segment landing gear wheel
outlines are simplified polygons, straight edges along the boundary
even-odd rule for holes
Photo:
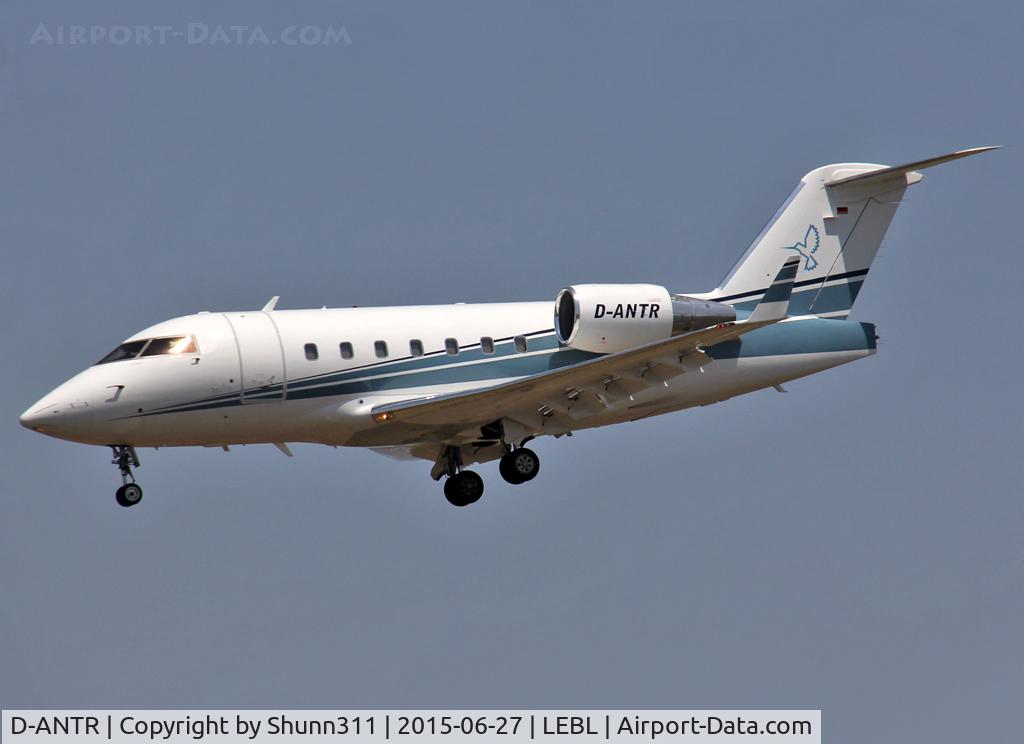
[[[116,490],[115,498],[118,504],[123,507],[130,507],[140,502],[143,495],[142,489],[137,483],[127,483]]]
[[[460,507],[467,506],[479,500],[483,494],[484,484],[480,476],[472,471],[462,471],[448,478],[444,485],[444,493],[446,498],[452,505]]]
[[[536,477],[539,472],[539,457],[531,449],[519,448],[503,456],[499,463],[499,471],[504,480],[512,484],[519,484],[524,483]]]
[[[499,460],[499,472],[503,479],[510,484],[517,485],[524,482],[514,468],[512,461],[512,453],[508,453]]]

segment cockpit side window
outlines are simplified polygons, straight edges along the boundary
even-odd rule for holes
[[[102,364],[141,357],[164,355],[197,354],[198,350],[194,336],[178,336],[152,339],[146,339],[127,342],[119,346],[109,354],[100,360],[97,364]]]
[[[100,360],[97,364],[103,364],[137,357],[148,342],[147,340],[138,340],[125,343],[120,345],[107,355]]]

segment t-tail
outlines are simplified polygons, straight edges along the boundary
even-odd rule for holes
[[[844,318],[849,314],[890,224],[907,188],[923,179],[918,170],[997,148],[979,147],[894,167],[862,163],[845,163],[823,166],[808,173],[714,291],[700,297],[732,305],[741,313],[753,310],[769,288],[783,257],[788,255],[798,259],[797,274],[789,307],[789,315],[816,315],[821,317]]]

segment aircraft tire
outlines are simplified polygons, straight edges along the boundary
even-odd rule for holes
[[[505,481],[515,485],[524,483],[536,477],[539,472],[539,457],[531,449],[520,448],[503,456],[499,462],[499,471]]]
[[[484,492],[484,483],[479,475],[471,471],[463,471],[448,478],[444,485],[444,493],[447,500],[453,505],[459,507],[467,506],[479,500]]]
[[[136,505],[141,501],[143,494],[142,488],[137,483],[129,483],[118,488],[115,494],[116,502],[123,507],[128,507]]]

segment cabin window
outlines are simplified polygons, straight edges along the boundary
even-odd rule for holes
[[[514,338],[514,343],[516,351],[520,353],[525,353],[528,349],[528,342],[526,336],[519,335]]]
[[[305,358],[310,361],[314,361],[318,359],[318,346],[314,343],[307,343],[304,347]]]
[[[343,359],[351,359],[354,355],[354,351],[352,343],[348,342],[341,342],[339,346],[340,354]]]
[[[448,355],[457,355],[459,352],[459,345],[457,340],[453,338],[446,338],[444,344],[445,342],[445,350]]]
[[[490,337],[482,337],[480,342],[481,348],[482,353],[487,354],[493,354],[495,350],[494,340]]]
[[[386,358],[388,355],[388,347],[386,342],[382,340],[378,340],[374,342],[374,348],[376,357],[381,358]]]
[[[409,341],[410,354],[415,357],[419,357],[424,355],[424,349],[422,341],[418,339],[413,339]]]

